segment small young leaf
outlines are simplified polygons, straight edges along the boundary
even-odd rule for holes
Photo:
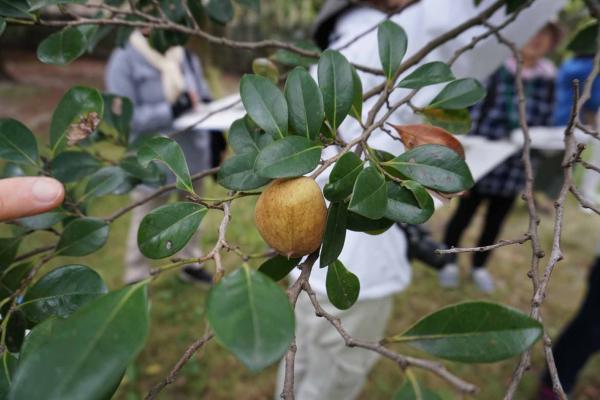
[[[375,220],[382,218],[385,212],[387,200],[385,180],[375,167],[371,166],[361,171],[356,180],[348,209],[365,217]]]
[[[233,190],[249,190],[258,188],[263,186],[270,182],[270,178],[265,178],[258,175],[255,170],[255,165],[258,152],[247,152],[242,154],[236,155],[225,160],[221,166],[217,175],[217,182],[224,187]]]
[[[67,65],[79,57],[85,52],[87,45],[86,38],[80,30],[76,28],[66,28],[58,32],[52,34],[39,44],[37,51],[37,57],[42,63],[58,65]]]
[[[33,165],[37,165],[38,161],[38,154],[37,143],[33,134],[27,127],[18,121],[13,119],[4,118],[0,120],[0,160],[4,160],[13,162]]]
[[[541,336],[543,331],[540,323],[517,310],[499,304],[480,301],[462,303],[445,307],[423,318],[405,332],[387,341],[405,343],[438,357],[449,360],[468,363],[490,363],[513,357],[523,352],[533,345]]]
[[[294,334],[294,314],[286,294],[274,281],[263,274],[252,270],[244,266],[226,276],[210,290],[207,299],[206,310],[208,320],[220,343],[229,350],[252,371],[258,371],[280,360],[287,350]]]
[[[107,240],[109,231],[109,225],[102,220],[91,218],[80,218],[72,221],[66,226],[60,238],[56,248],[56,253],[62,256],[82,256],[90,254],[103,247]]]
[[[141,252],[147,257],[153,259],[159,259],[171,256],[183,248],[189,241],[197,230],[208,209],[200,204],[185,202],[176,203],[165,205],[155,209],[143,218],[138,230],[138,246]]]
[[[482,84],[474,78],[465,78],[453,81],[446,85],[442,90],[432,101],[429,106],[431,108],[454,109],[461,109],[466,108],[475,104],[485,97],[486,91]]]
[[[421,113],[429,124],[437,126],[455,134],[465,134],[469,132],[471,128],[471,119],[468,109],[459,109],[453,110],[427,107],[421,111]]]
[[[146,167],[150,161],[158,160],[164,163],[176,176],[176,186],[180,189],[193,193],[194,191],[184,153],[178,143],[171,139],[164,137],[157,136],[147,141],[138,151],[138,160],[142,166]]]
[[[342,201],[348,197],[352,192],[356,179],[362,170],[363,168],[363,163],[359,157],[353,152],[347,152],[336,162],[329,177],[329,183],[325,185],[323,192],[325,197],[331,201]]]
[[[353,79],[353,95],[352,106],[350,111],[350,115],[360,122],[362,117],[363,94],[362,83],[359,76],[354,67],[352,67]]]
[[[301,259],[301,258],[289,258],[279,255],[277,255],[265,261],[259,268],[258,271],[265,274],[275,281],[278,281],[284,278],[297,266]]]
[[[397,86],[401,88],[418,89],[426,86],[456,80],[449,66],[442,62],[436,61],[434,62],[427,63],[417,68],[403,79],[401,81]]]
[[[64,183],[69,183],[78,181],[98,171],[101,165],[100,161],[88,153],[79,151],[66,151],[58,154],[50,163],[50,168],[52,176]]]
[[[80,265],[66,265],[57,268],[42,276],[35,284],[28,289],[21,305],[23,310],[30,321],[38,323],[52,316],[66,318],[82,306],[92,300],[109,291],[101,278],[95,271],[88,267]]]
[[[322,268],[327,266],[336,261],[342,250],[344,245],[346,232],[347,206],[343,203],[331,203],[328,213],[327,221],[320,256],[320,267]]]
[[[407,37],[405,31],[398,25],[390,20],[387,20],[379,24],[378,31],[378,47],[380,60],[386,77],[389,81],[394,77],[399,68],[407,49]]]
[[[383,164],[390,167],[402,175],[421,184],[426,187],[443,192],[452,193],[460,192],[468,189],[472,187],[474,183],[470,170],[464,160],[455,152],[446,146],[438,145],[422,145],[404,153],[392,160]]]
[[[331,303],[337,308],[341,310],[349,309],[357,300],[360,292],[360,282],[357,276],[348,270],[346,268],[339,260],[335,260],[328,268],[326,279],[327,296]]]
[[[318,136],[324,117],[324,109],[322,96],[317,84],[304,68],[297,67],[289,73],[286,83],[284,91],[288,106],[290,126],[294,133],[305,137],[311,140],[316,140]]]
[[[289,66],[293,67],[298,66],[308,67],[318,62],[318,57],[311,57],[305,56],[289,50],[283,49],[278,49],[271,57],[271,59],[283,65]],[[314,52],[318,54],[320,51],[319,47],[314,44],[315,43],[304,41],[300,41],[293,44],[298,48]]]
[[[255,170],[258,175],[265,178],[283,178],[300,176],[309,172],[316,168],[320,160],[321,151],[322,147],[313,143],[307,138],[299,136],[290,136],[283,139],[275,141],[261,150],[256,160]]]
[[[252,65],[252,70],[254,74],[262,76],[270,80],[275,84],[277,84],[279,80],[279,71],[277,67],[273,62],[266,58],[260,57],[253,60]]]
[[[342,54],[333,50],[326,50],[320,57],[318,67],[318,81],[320,89],[322,93],[324,108],[326,117],[332,129],[335,131],[350,111],[353,103],[354,91],[352,68],[350,64]]]
[[[387,182],[387,194],[388,198],[385,213],[385,217],[396,222],[402,222],[410,224],[421,224],[427,221],[433,213],[434,209],[433,199],[421,185],[413,181],[408,180],[403,182],[402,186],[394,182]]]
[[[243,104],[248,114],[257,125],[276,139],[280,139],[287,135],[288,121],[288,107],[284,96],[274,83],[268,79],[257,75],[244,75],[240,83],[240,93]]]

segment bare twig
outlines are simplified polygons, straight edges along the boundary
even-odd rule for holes
[[[494,249],[506,246],[518,244],[522,244],[531,239],[530,234],[524,234],[521,238],[509,240],[501,240],[496,243],[491,245],[475,247],[465,248],[455,248],[455,247],[448,249],[436,249],[435,252],[439,254],[452,254],[468,252],[483,252],[490,251]]]

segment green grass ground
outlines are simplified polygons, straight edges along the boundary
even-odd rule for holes
[[[151,285],[151,332],[146,347],[129,370],[115,398],[121,400],[142,399],[152,386],[164,378],[189,344],[205,332],[204,311],[205,291],[180,282],[175,273],[164,273]],[[396,297],[394,314],[387,333],[398,333],[420,317],[445,305],[469,299],[490,299],[528,311],[532,287],[526,275],[530,257],[529,244],[501,248],[494,253],[490,267],[498,283],[498,290],[490,297],[477,292],[468,279],[469,256],[461,257],[464,282],[459,290],[447,291],[438,288],[435,273],[421,265],[414,265],[413,283],[408,290]],[[16,56],[9,66],[21,83],[0,85],[0,117],[11,116],[21,119],[42,136],[47,130],[51,110],[67,87],[78,82],[101,87],[102,64],[89,61],[79,61],[66,72],[32,63],[29,56]],[[165,389],[160,399],[239,399],[243,400],[273,398],[275,366],[257,374],[251,373],[213,340],[186,365],[177,381]],[[544,320],[551,336],[555,337],[572,316],[583,295],[587,268],[594,255],[600,225],[598,219],[581,213],[573,201],[568,201],[565,217],[566,223],[562,243],[565,250],[565,259],[555,271],[543,309]],[[80,259],[65,258],[54,260],[47,268],[70,263],[81,263],[95,268],[113,289],[120,286],[129,216],[124,216],[111,227],[110,239],[104,248],[94,255]],[[517,359],[494,364],[473,366],[449,363],[449,368],[462,377],[477,384],[481,389],[478,399],[501,399]],[[252,217],[254,198],[244,198],[234,203],[232,220],[227,238],[246,252],[259,252],[266,248],[253,226]],[[360,398],[366,400],[390,399],[404,379],[402,372],[391,362],[383,360],[377,363]],[[600,399],[600,357],[596,355],[582,372],[574,398],[580,400]],[[535,389],[538,377],[543,368],[540,344],[535,346],[532,370],[526,374],[516,399],[530,399]],[[521,202],[512,213],[501,238],[517,238],[527,230],[527,214]],[[203,234],[200,245],[206,252],[214,244],[221,215],[219,211],[211,211],[203,222]],[[92,215],[106,215],[127,203],[127,196],[115,196],[93,203]],[[449,399],[462,399],[439,379],[424,373],[416,373],[428,386],[440,390]],[[451,211],[451,206],[437,212],[429,224],[438,238]],[[544,247],[548,249],[552,233],[552,216],[543,216],[540,228]],[[29,239],[21,251],[37,247],[53,239],[47,234],[36,234]],[[465,245],[473,244],[481,220],[481,212],[464,241]],[[228,269],[236,268],[241,260],[234,254],[226,254],[223,261]],[[224,192],[211,181],[207,181],[207,196],[217,196]],[[419,354],[406,348],[396,347],[400,351]],[[53,77],[44,80],[40,76]]]

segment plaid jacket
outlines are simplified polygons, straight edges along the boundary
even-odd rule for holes
[[[516,63],[511,58],[488,79],[486,98],[471,109],[472,129],[469,135],[482,136],[491,140],[504,140],[509,139],[511,131],[519,126],[518,105],[518,99],[516,91],[515,77]],[[526,118],[529,126],[548,126],[552,124],[554,97],[554,68],[548,60],[541,60],[535,68],[523,70],[523,82],[526,98]],[[472,190],[484,195],[510,197],[518,195],[525,187],[525,172],[520,150],[503,162],[481,179]],[[534,156],[533,164],[536,164]]]

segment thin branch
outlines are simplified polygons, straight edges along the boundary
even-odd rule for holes
[[[528,234],[524,234],[521,238],[509,240],[501,240],[496,243],[491,245],[475,247],[465,248],[459,248],[453,247],[449,249],[436,249],[434,253],[443,254],[452,254],[468,252],[485,252],[502,247],[512,245],[518,244],[522,244],[531,239],[531,236]]]

